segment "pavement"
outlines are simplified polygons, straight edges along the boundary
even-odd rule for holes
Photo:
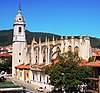
[[[47,93],[45,89],[44,92],[40,92],[36,90],[36,87],[38,87],[34,85],[20,80],[14,78],[10,76],[6,78],[15,82],[14,83],[21,85],[26,88],[26,91],[29,91],[25,93]]]

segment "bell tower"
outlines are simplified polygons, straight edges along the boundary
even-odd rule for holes
[[[13,39],[13,43],[14,42],[18,41],[19,43],[19,41],[26,42],[25,35],[25,21],[23,16],[22,15],[20,5],[19,6],[18,13],[14,21],[14,32],[13,37],[14,35]]]
[[[22,15],[20,4],[19,5],[18,12],[14,20],[14,23],[13,27],[14,25],[13,38],[13,47],[12,62],[12,75],[13,77],[16,76],[16,68],[15,67],[19,65],[24,63],[25,61],[25,47],[26,43],[25,30],[25,21],[23,16]]]

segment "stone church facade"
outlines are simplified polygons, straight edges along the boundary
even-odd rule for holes
[[[34,37],[32,42],[31,45],[27,45],[25,33],[25,21],[23,16],[22,15],[20,5],[18,11],[18,12],[14,20],[14,24],[13,41],[13,46],[12,63],[12,76],[20,80],[31,83],[37,86],[42,86],[48,89],[52,86],[49,85],[49,76],[42,72],[41,68],[50,64],[55,60],[59,52],[60,53],[64,53],[69,51],[76,52],[78,53],[79,57],[81,57],[83,59],[88,60],[91,55],[91,51],[90,40],[88,36],[84,37],[80,36],[79,38],[74,38],[74,36],[70,37],[72,38],[65,37],[61,37],[61,39],[59,40],[55,40],[55,38],[53,35],[52,41],[49,41],[48,37],[46,37],[45,42],[41,42],[41,38],[39,38],[39,43],[36,42]]]

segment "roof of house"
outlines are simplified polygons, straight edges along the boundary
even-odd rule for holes
[[[93,55],[91,56],[100,56],[100,49],[94,49],[93,51],[92,49]]]
[[[100,67],[100,61],[98,60],[94,61],[96,62],[90,62],[84,65],[87,66],[98,67]]]
[[[0,50],[4,50],[4,51],[8,49],[5,47],[0,47]]]
[[[2,53],[1,55],[0,53],[0,57],[8,57],[13,56],[11,54],[7,53]]]
[[[45,62],[39,65],[37,64],[34,64],[32,67],[36,69],[37,68],[41,69],[45,67]]]
[[[14,68],[21,69],[26,69],[30,70],[30,64],[21,64],[17,66]]]
[[[85,65],[89,62],[88,61],[84,59],[80,62],[82,63],[79,63],[79,66],[87,66]]]

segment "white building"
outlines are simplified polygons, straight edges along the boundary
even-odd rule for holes
[[[20,6],[19,5],[18,13],[16,17],[15,18],[14,23],[13,46],[13,54],[12,59],[13,57],[12,64],[12,76],[16,78],[33,84],[39,86],[43,86],[48,89],[49,89],[49,76],[47,75],[45,75],[45,73],[41,71],[41,67],[42,68],[47,65],[51,63],[52,63],[53,60],[57,58],[58,52],[63,53],[68,51],[77,52],[80,58],[88,60],[91,55],[91,51],[90,40],[88,36],[84,37],[84,39],[81,35],[78,39],[73,36],[70,38],[67,37],[67,36],[63,38],[62,36],[60,40],[55,40],[54,37],[54,35],[52,41],[49,41],[48,37],[47,39],[46,37],[45,42],[41,42],[41,38],[39,38],[39,43],[36,42],[34,37],[32,42],[30,46],[28,45],[27,44],[25,34],[25,21],[23,16],[22,15]]]

